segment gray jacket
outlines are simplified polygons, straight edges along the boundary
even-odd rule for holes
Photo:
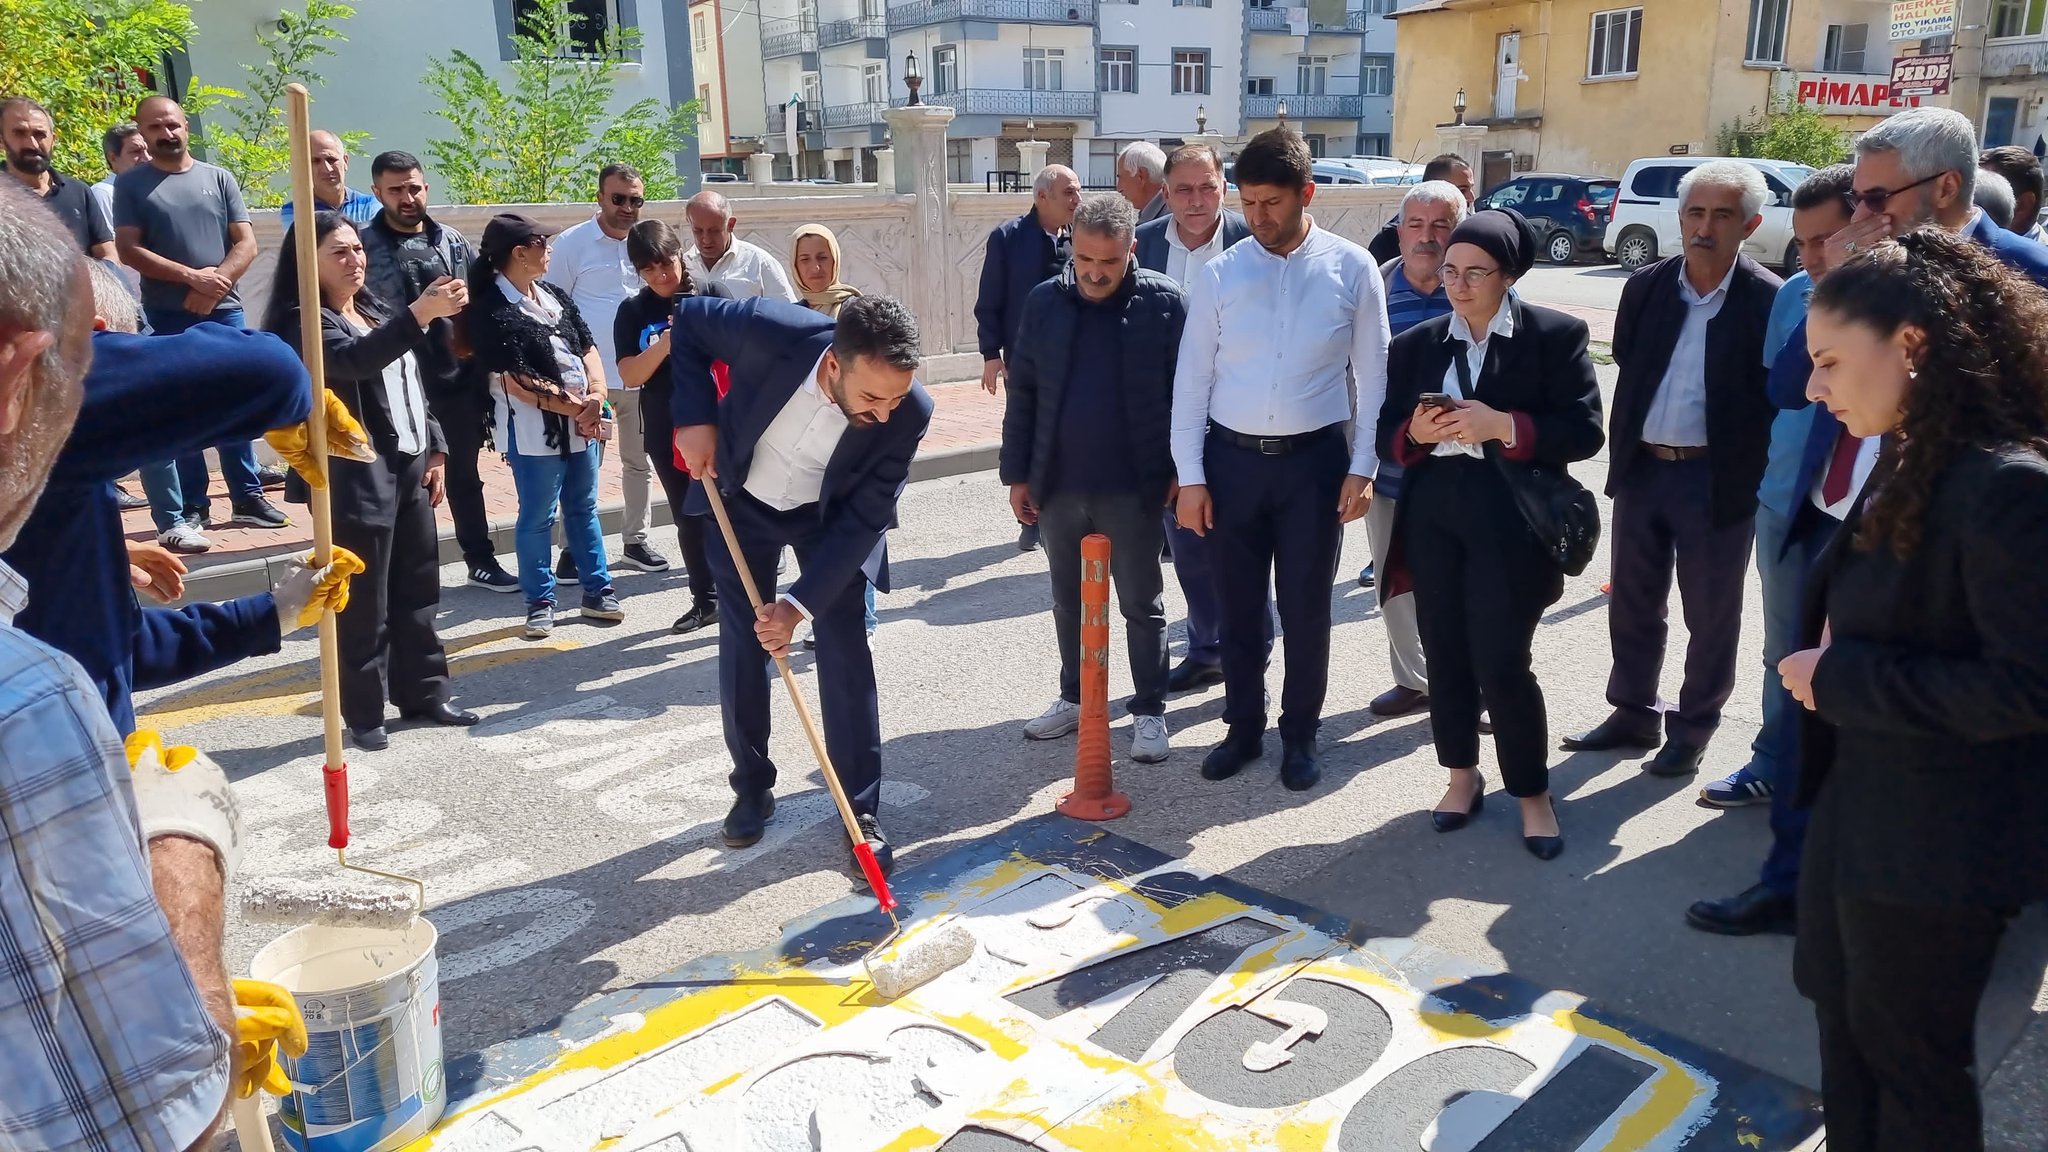
[[[1170,214],[1140,225],[1136,231],[1136,255],[1141,268],[1161,273],[1166,273],[1170,244],[1166,231],[1173,219]],[[1223,236],[1223,245],[1226,249],[1249,236],[1251,231],[1241,214],[1225,209],[1220,224]]]
[[[430,285],[446,274],[467,282],[474,249],[459,231],[428,218],[424,224],[425,246],[406,246],[413,237],[391,230],[382,213],[359,230],[367,261],[366,284],[372,294],[389,309],[408,308]],[[431,395],[485,388],[486,376],[458,358],[455,349],[455,320],[442,318],[429,323],[426,340],[415,351],[425,390]]]

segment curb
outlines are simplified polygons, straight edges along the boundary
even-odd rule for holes
[[[269,591],[283,574],[284,565],[297,550],[288,550],[269,555],[255,556],[195,569],[185,577],[185,595],[173,607],[198,602],[220,601]],[[918,482],[995,469],[998,463],[999,444],[988,443],[918,455],[910,466],[909,481]],[[438,521],[440,561],[444,566],[464,559],[451,523]],[[620,533],[624,516],[623,501],[614,500],[599,505],[601,532],[608,536]],[[493,521],[491,532],[494,545],[502,555],[514,551],[514,520],[505,518]],[[672,526],[673,518],[656,485],[650,503],[650,527]]]

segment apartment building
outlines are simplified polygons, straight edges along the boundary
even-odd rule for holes
[[[751,97],[764,83],[758,7],[752,0],[690,0],[688,8],[693,76],[700,105],[697,140],[704,171],[745,175],[744,156],[758,151],[767,126],[761,102]],[[736,102],[727,98],[731,92],[747,93],[747,98]]]
[[[2048,154],[2048,32],[2044,32],[2044,6],[2041,0],[1991,0],[1981,67],[1982,107],[1970,110],[1980,116],[1981,134],[1985,146],[2020,145],[2039,155]]]

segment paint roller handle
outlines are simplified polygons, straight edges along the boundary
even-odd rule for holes
[[[863,840],[855,845],[853,850],[861,871],[876,897],[881,910],[886,913],[892,912],[897,906],[874,852],[872,845]]]
[[[330,833],[328,846],[338,850],[347,848],[350,840],[348,820],[349,794],[347,767],[345,763],[338,767],[323,767],[323,782]]]

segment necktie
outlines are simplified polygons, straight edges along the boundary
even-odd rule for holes
[[[1861,447],[1861,439],[1850,434],[1845,426],[1838,430],[1838,436],[1822,486],[1822,500],[1830,508],[1839,503],[1849,495],[1856,459]]]

